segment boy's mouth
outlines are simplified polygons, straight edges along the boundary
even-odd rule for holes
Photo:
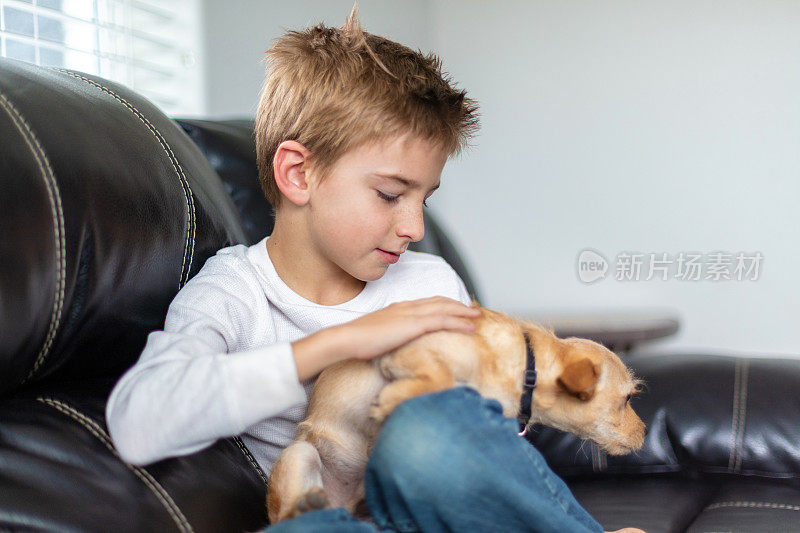
[[[379,253],[387,262],[391,263],[395,263],[399,260],[400,254],[396,253],[389,252],[381,249],[376,249]]]

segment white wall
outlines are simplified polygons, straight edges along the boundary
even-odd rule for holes
[[[483,127],[472,151],[446,167],[442,187],[430,205],[461,249],[488,306],[543,315],[575,312],[662,309],[673,310],[683,321],[679,335],[652,344],[645,351],[707,351],[753,355],[800,355],[800,276],[793,271],[800,259],[800,96],[800,2],[698,1],[645,2],[616,0],[588,2],[440,0],[433,2],[359,2],[366,29],[442,55],[447,71],[481,103]],[[314,1],[289,7],[277,2],[206,2],[210,115],[253,115],[261,77],[260,56],[282,27],[297,28],[319,21],[341,25],[352,3]],[[617,281],[610,271],[608,278],[587,286],[577,278],[575,262],[583,248],[595,248],[612,261],[619,252],[762,252],[764,259],[758,281]]]

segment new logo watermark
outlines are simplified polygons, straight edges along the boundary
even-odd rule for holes
[[[578,276],[581,281],[585,283],[592,283],[601,279],[605,278],[608,268],[608,263],[604,256],[594,250],[586,249],[579,253],[578,260]]]
[[[708,253],[688,252],[679,252],[675,254],[663,253],[620,252],[615,257],[612,270],[611,264],[600,252],[588,248],[579,252],[577,259],[577,273],[580,281],[590,284],[606,278],[610,269],[617,281],[648,281],[655,279],[666,281],[672,279],[680,281],[757,281],[761,273],[764,258],[761,252],[731,252],[717,251]]]

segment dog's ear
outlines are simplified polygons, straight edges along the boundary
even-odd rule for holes
[[[583,358],[579,360],[569,363],[564,369],[557,381],[559,385],[569,393],[583,401],[587,401],[593,396],[595,387],[599,377],[599,370],[595,364],[588,358]]]

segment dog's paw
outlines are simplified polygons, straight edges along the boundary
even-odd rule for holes
[[[329,500],[323,488],[319,487],[316,487],[311,489],[301,496],[296,501],[290,517],[293,518],[307,512],[324,509],[329,507]]]
[[[369,411],[369,418],[377,423],[382,424],[390,413],[385,407],[378,402],[373,402]]]

